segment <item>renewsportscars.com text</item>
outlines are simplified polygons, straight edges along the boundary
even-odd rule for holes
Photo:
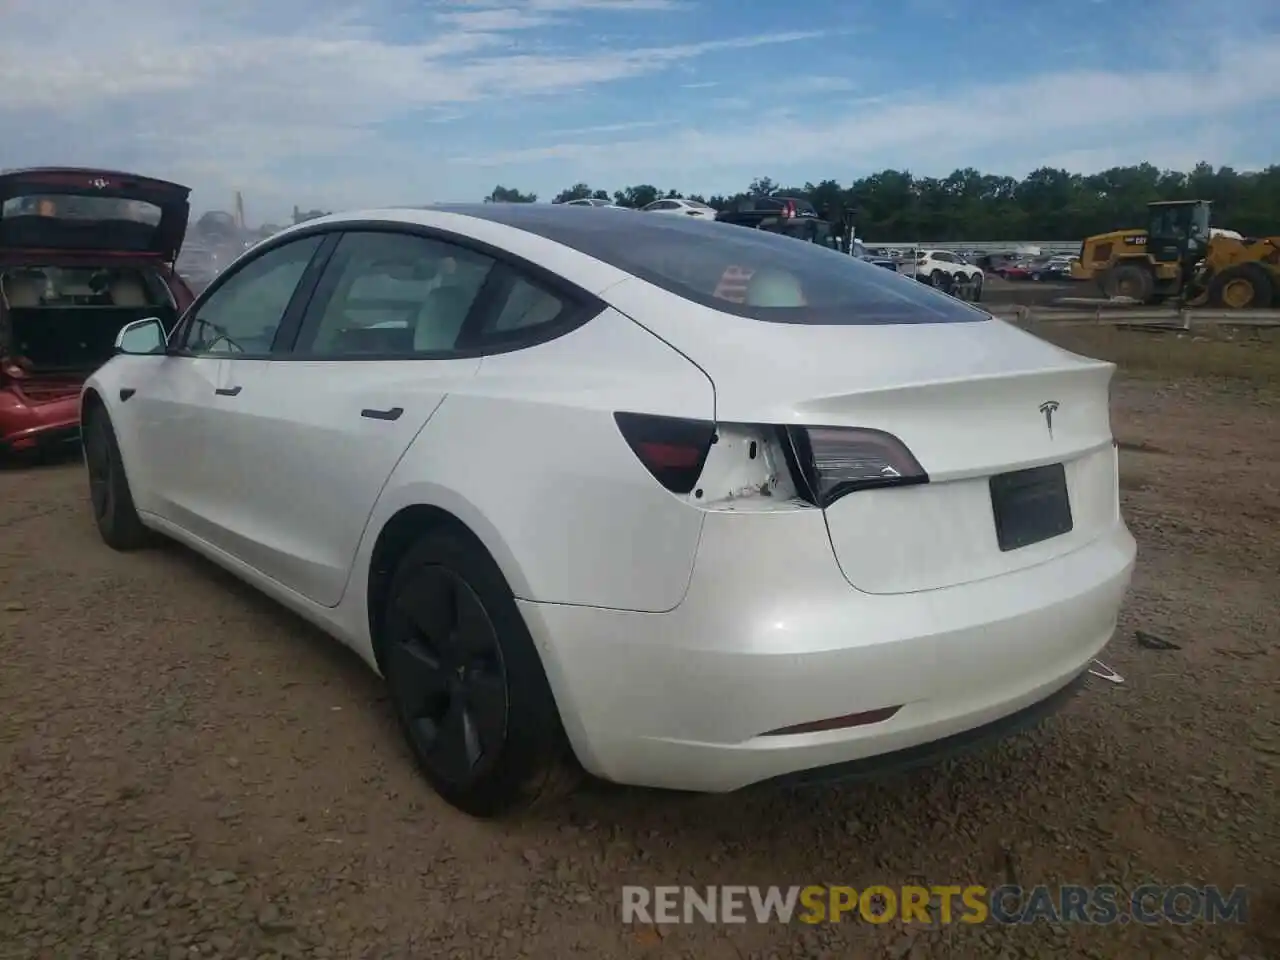
[[[1064,885],[1055,889],[1045,886],[1025,887],[1010,885],[989,888],[981,885],[887,886],[856,887],[819,885],[782,887],[736,886],[627,886],[622,888],[622,921],[627,924],[734,923],[826,923],[856,921],[881,924],[896,921],[911,924],[1024,924],[1038,921],[1100,925],[1135,922],[1142,924],[1247,922],[1247,890],[1239,885],[1226,892],[1217,887],[1185,885],[1165,886],[1150,884],[1125,892],[1115,886]]]

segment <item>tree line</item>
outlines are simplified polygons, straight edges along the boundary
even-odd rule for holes
[[[1189,172],[1162,170],[1147,162],[1086,175],[1048,167],[1037,169],[1023,179],[982,173],[974,168],[961,169],[944,178],[916,177],[908,171],[884,170],[844,186],[834,180],[787,187],[768,178],[758,178],[739,194],[704,196],[643,184],[609,192],[581,182],[561,191],[550,202],[596,197],[630,209],[642,207],[660,198],[684,198],[703,202],[723,211],[752,196],[777,195],[809,200],[828,220],[851,214],[858,236],[871,242],[1017,240],[1073,241],[1100,232],[1146,226],[1146,204],[1159,200],[1203,199],[1213,201],[1213,223],[1252,236],[1280,235],[1280,164],[1258,171],[1239,171],[1202,162]],[[499,185],[485,198],[486,202],[538,202],[538,195]]]

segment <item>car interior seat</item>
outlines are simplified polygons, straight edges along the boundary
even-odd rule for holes
[[[132,273],[120,273],[113,276],[108,288],[111,304],[118,307],[136,307],[151,306],[151,301],[144,283],[140,277]]]
[[[792,308],[805,306],[806,301],[799,281],[790,272],[769,268],[763,268],[754,272],[748,282],[743,302],[746,306],[776,308]]]
[[[413,329],[413,352],[433,352],[453,349],[475,297],[475,290],[452,285],[440,286],[428,294],[416,317]]]
[[[24,308],[41,306],[46,284],[46,280],[43,274],[32,272],[25,272],[0,275],[0,294],[8,308]]]

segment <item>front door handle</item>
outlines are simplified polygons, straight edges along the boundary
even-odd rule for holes
[[[224,388],[219,388],[215,389],[215,394],[221,396],[229,396],[233,397],[239,395],[242,389],[241,385],[236,387]]]
[[[404,411],[402,407],[394,407],[389,409],[383,410],[366,408],[361,411],[361,416],[365,418],[372,419],[390,421],[398,420]]]

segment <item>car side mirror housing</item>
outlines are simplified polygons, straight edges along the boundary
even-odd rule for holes
[[[121,328],[115,337],[114,344],[115,353],[129,355],[151,355],[163,353],[166,347],[166,334],[162,321],[155,316],[133,321]]]

